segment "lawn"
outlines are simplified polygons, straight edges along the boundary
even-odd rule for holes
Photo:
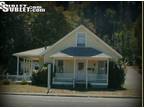
[[[11,84],[9,85],[2,85],[1,84],[0,89],[1,87],[0,92],[22,92],[35,93],[46,93],[47,92],[47,88],[43,87],[41,87],[30,85],[26,84],[28,85],[15,84]]]
[[[102,90],[98,89],[92,90],[93,89],[87,90],[77,90],[62,88],[53,88],[49,90],[49,94],[52,95],[64,95],[79,96],[77,95],[86,96],[111,96],[116,97],[114,96],[123,97],[139,97],[141,96],[140,91],[131,89],[123,89],[119,90],[105,89],[100,89]],[[0,88],[1,86],[0,92],[10,92],[25,93],[44,93],[46,94],[48,90],[46,87],[42,87],[31,85],[27,85],[15,84],[11,84],[9,85],[1,85]]]

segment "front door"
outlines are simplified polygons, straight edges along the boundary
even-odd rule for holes
[[[77,61],[76,74],[76,81],[85,81],[85,77],[86,79],[85,74],[86,76],[85,71],[85,61]]]

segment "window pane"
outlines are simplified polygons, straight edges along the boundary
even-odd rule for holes
[[[58,60],[58,72],[63,72],[63,60]]]
[[[85,33],[78,33],[77,40],[77,46],[83,47],[84,45],[85,47]]]
[[[98,74],[105,74],[106,70],[105,69],[105,62],[103,61],[99,61],[98,66],[99,70],[98,68]]]
[[[78,70],[80,71],[84,69],[84,63],[78,63]]]

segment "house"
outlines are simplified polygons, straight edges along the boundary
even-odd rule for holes
[[[17,76],[24,74],[27,76],[31,76],[33,71],[36,70],[44,64],[47,63],[51,63],[53,67],[53,73],[55,73],[52,80],[52,84],[60,84],[71,85],[75,88],[76,84],[81,83],[85,84],[85,85],[87,89],[88,85],[95,86],[100,86],[107,87],[108,85],[109,65],[109,61],[116,61],[123,57],[115,50],[107,44],[96,35],[83,25],[78,26],[78,27],[58,41],[51,46],[30,50],[13,54],[13,55],[17,57]]]

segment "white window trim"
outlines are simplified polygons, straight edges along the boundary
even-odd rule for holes
[[[85,32],[76,32],[76,38],[75,47],[79,47],[77,46],[78,38],[78,33],[84,33],[85,35],[84,34],[85,40],[85,47],[87,47],[87,33]]]

